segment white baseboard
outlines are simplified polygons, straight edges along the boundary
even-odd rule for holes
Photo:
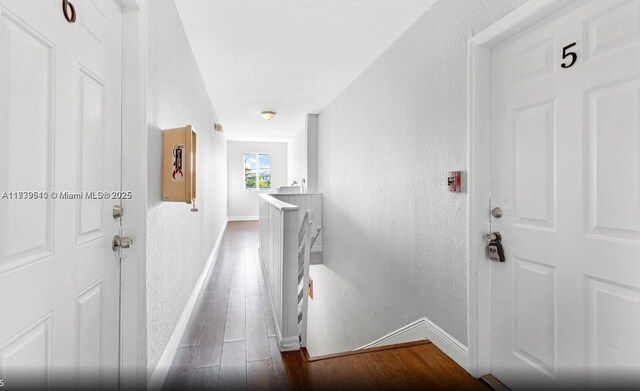
[[[368,348],[410,342],[425,339],[429,340],[457,363],[466,370],[468,369],[468,348],[447,333],[434,323],[425,317],[417,320],[372,342],[355,350]]]
[[[200,276],[193,289],[189,299],[164,351],[149,381],[147,390],[160,390],[164,382],[173,360],[189,321],[200,293],[203,287],[209,272],[212,268],[228,222],[226,220]]]
[[[298,335],[293,337],[281,338],[279,342],[279,347],[281,351],[295,351],[300,349],[301,348],[300,341]]]
[[[255,215],[257,216],[230,216],[228,217],[228,221],[233,221],[231,222],[238,221],[257,221],[259,220],[259,216]]]

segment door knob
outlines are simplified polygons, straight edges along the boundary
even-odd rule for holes
[[[122,237],[122,239],[119,235],[115,235],[112,242],[112,247],[113,251],[117,251],[120,249],[126,249],[130,248],[132,244],[132,240],[128,237]]]
[[[501,208],[500,207],[496,207],[492,209],[491,214],[492,216],[496,218],[500,218],[503,216],[503,212]]]

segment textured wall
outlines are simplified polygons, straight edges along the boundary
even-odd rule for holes
[[[149,2],[148,73],[148,172],[149,178],[147,228],[147,314],[148,366],[150,376],[166,346],[227,217],[226,143],[223,134],[212,131],[216,115],[196,64],[173,1],[169,0],[154,0]],[[184,203],[161,202],[161,129],[181,126],[192,123],[198,131],[197,162],[197,204],[199,212],[189,212],[190,206]]]
[[[351,349],[368,343],[412,321],[425,316],[461,342],[467,344],[467,293],[466,214],[467,194],[446,193],[446,171],[467,170],[467,42],[470,37],[526,1],[522,0],[447,0],[438,2],[423,16],[320,114],[319,137],[319,189],[324,195],[324,262],[327,269],[313,276],[318,305],[311,309],[309,323],[322,318],[322,330],[309,335],[309,347],[312,354]]]
[[[259,213],[258,210],[258,194],[265,193],[275,192],[275,188],[287,185],[287,143],[228,141],[227,148],[228,182],[228,214],[231,219],[235,217],[257,217]],[[244,185],[243,156],[244,152],[265,153],[272,153],[272,189],[267,191],[244,191]]]

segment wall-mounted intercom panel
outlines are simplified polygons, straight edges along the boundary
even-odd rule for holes
[[[162,181],[162,200],[167,201],[193,203],[196,197],[196,131],[190,124],[184,127],[163,130],[163,158]]]

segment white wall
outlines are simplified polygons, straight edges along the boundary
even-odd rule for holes
[[[522,0],[447,0],[438,2],[424,15],[319,115],[319,191],[324,194],[324,263],[327,269],[313,276],[316,300],[310,309],[309,324],[322,317],[322,330],[309,332],[308,344],[312,355],[357,348],[424,316],[462,343],[467,344],[467,271],[466,230],[467,194],[446,193],[446,171],[467,170],[467,39],[526,1]]]
[[[307,144],[306,129],[301,129],[293,138],[288,141],[287,146],[287,184],[291,184],[294,180],[301,184],[302,178],[307,178]]]
[[[283,143],[228,141],[227,145],[228,189],[228,212],[230,220],[247,219],[254,220],[258,220],[258,195],[261,193],[272,193],[278,187],[287,185],[287,144]],[[272,189],[267,191],[244,191],[244,185],[243,154],[246,152],[261,153],[272,153],[272,170],[271,175]]]
[[[226,164],[226,144],[223,134],[213,131],[213,124],[218,120],[194,59],[175,6],[172,0],[154,0],[149,2],[148,61],[148,175],[149,179],[147,225],[147,304],[148,374],[151,374],[166,346],[219,234],[223,227],[227,217]],[[161,129],[181,126],[192,123],[198,131],[197,164],[197,203],[199,213],[190,212],[190,206],[184,203],[161,202]]]
[[[319,116],[316,114],[308,114],[306,121],[306,127],[307,133],[306,137],[307,141],[307,187],[309,193],[318,193],[318,142]]]
[[[305,129],[297,133],[287,144],[287,159],[288,179],[287,183],[291,184],[294,180],[301,184],[304,178],[306,182],[305,186],[307,193],[317,193],[318,179],[317,153],[318,149],[318,114],[308,114],[306,117]]]

